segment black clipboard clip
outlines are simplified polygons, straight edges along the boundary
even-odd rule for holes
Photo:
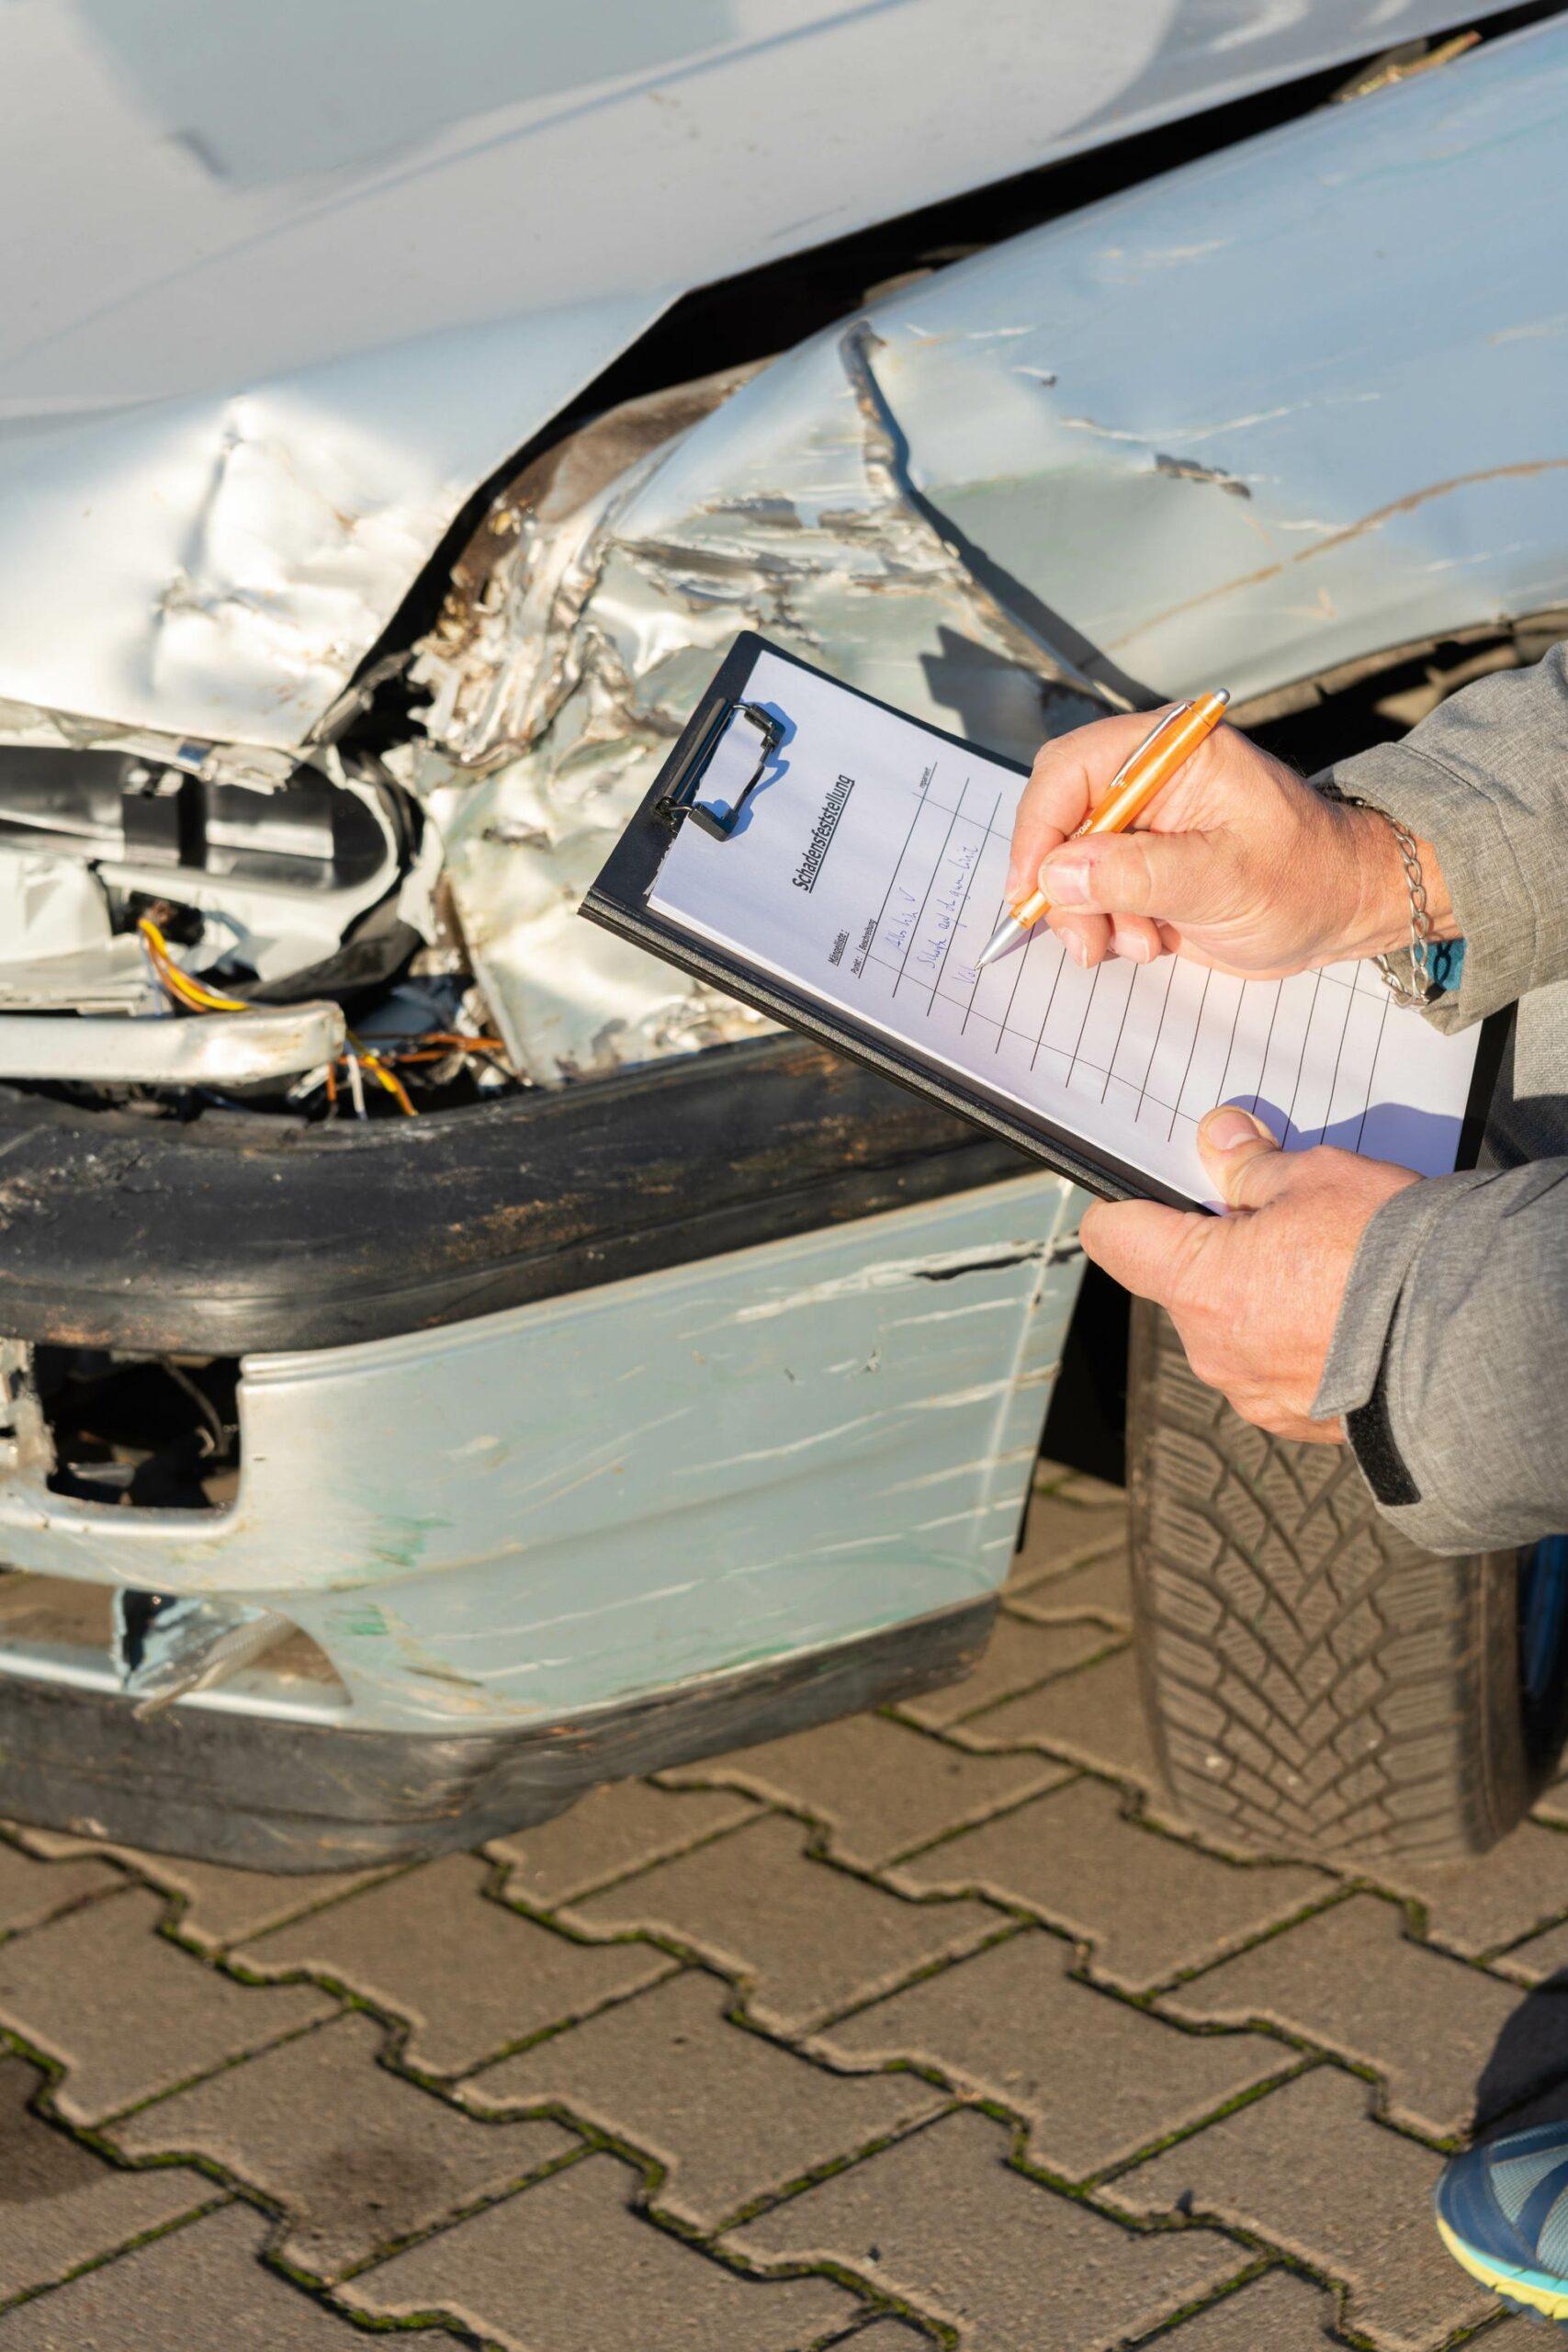
[[[655,805],[654,812],[672,831],[688,818],[716,840],[726,840],[732,833],[745,804],[764,775],[770,761],[784,739],[784,729],[780,720],[761,706],[746,701],[727,699],[719,702],[695,738],[686,759]],[[704,802],[695,797],[703,777],[732,720],[744,718],[756,729],[762,741],[756,764],[747,783],[728,808]]]

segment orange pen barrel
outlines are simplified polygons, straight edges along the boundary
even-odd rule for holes
[[[1079,831],[1086,833],[1115,832],[1127,829],[1150,801],[1221,721],[1230,697],[1223,692],[1212,692],[1198,698],[1132,756],[1123,773]]]

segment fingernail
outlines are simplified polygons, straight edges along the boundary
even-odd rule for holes
[[[1275,1139],[1264,1124],[1238,1107],[1226,1106],[1209,1113],[1200,1124],[1201,1138],[1213,1148],[1224,1152],[1254,1143],[1262,1136],[1272,1143]]]
[[[1051,859],[1046,861],[1043,870],[1043,886],[1055,905],[1077,905],[1086,903],[1090,896],[1090,867],[1082,860],[1060,862]]]
[[[1081,967],[1087,967],[1089,959],[1088,943],[1075,932],[1069,932],[1065,934],[1067,950]]]

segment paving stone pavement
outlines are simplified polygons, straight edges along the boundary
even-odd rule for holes
[[[1382,1869],[1351,1882],[1291,1860],[1246,1862],[1203,1846],[1166,1811],[1136,1702],[1122,1498],[1056,1472],[1043,1477],[993,1646],[965,1683],[849,1723],[594,1793],[558,1821],[414,1869],[293,1877],[244,1872],[17,1826],[0,1841],[0,2352],[325,2352],[412,2329],[425,2343],[524,2352],[1520,2352],[1549,2338],[1498,2312],[1438,2247],[1427,2203],[1443,2153],[1471,2129],[1568,2113],[1568,1778],[1546,1793],[1534,1822],[1483,1862],[1438,1870]]]
[[[1259,2100],[1242,2107],[1117,2180],[1111,2199],[1149,2220],[1183,2214],[1246,2230],[1348,2286],[1348,2319],[1389,2352],[1425,2352],[1485,2314],[1489,2300],[1443,2250],[1430,2223],[1430,2195],[1440,2166],[1438,2156],[1371,2120],[1367,2086],[1337,2070],[1315,2069]]]
[[[1091,2352],[1137,2336],[1170,2310],[1235,2278],[1247,2260],[1243,2247],[1213,2231],[1185,2227],[1140,2234],[1121,2229],[1088,2205],[1055,2194],[1009,2164],[1010,2134],[1005,2125],[971,2109],[944,2117],[775,2208],[736,2235],[732,2244],[758,2257],[831,2262],[944,2322],[986,2352]]]
[[[404,1876],[387,1879],[238,1949],[236,1958],[247,1968],[266,1977],[301,1972],[342,1984],[408,2023],[402,2052],[411,2066],[435,2074],[457,2074],[550,2026],[581,2017],[669,1973],[675,1962],[646,1943],[588,1945],[484,1897],[493,1867],[479,1857],[453,1854]]]
[[[579,2144],[571,2131],[546,2119],[488,2127],[383,2064],[387,2036],[370,2018],[348,2013],[244,2064],[223,2069],[120,2120],[106,2137],[126,2157],[196,2155],[253,2192],[281,2218],[276,2243],[289,2261],[322,2278],[335,2278],[371,2258],[385,2245],[434,2227],[454,2212],[499,2195]]]
[[[243,2204],[231,2203],[184,2228],[166,2233],[75,2278],[52,2294],[21,2303],[0,2316],[0,2352],[59,2352],[67,2346],[89,2352],[149,2352],[155,2346],[231,2352],[350,2352],[356,2332],[321,2304],[301,2294],[263,2259],[269,2229],[264,2217]]]
[[[637,2174],[606,2154],[592,2154],[555,2173],[529,2192],[513,2197],[362,2275],[349,2290],[351,2301],[383,2319],[447,2313],[509,2352],[649,2352],[666,2345],[674,2352],[793,2352],[842,2332],[857,2315],[852,2294],[823,2276],[772,2282],[746,2277],[646,2222],[633,2208]]]

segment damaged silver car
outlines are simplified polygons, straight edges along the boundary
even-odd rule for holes
[[[1533,657],[1568,607],[1556,183],[1568,113],[1568,32],[1535,9],[1457,25],[1418,0],[1166,0],[1103,20],[1084,0],[959,13],[953,0],[693,0],[532,28],[480,0],[460,55],[427,10],[391,7],[375,55],[343,55],[300,0],[199,35],[189,0],[24,2],[0,29],[22,130],[5,164],[27,195],[0,382],[0,1809],[30,1821],[277,1869],[335,1868],[463,1844],[555,1812],[593,1782],[763,1737],[957,1676],[987,1640],[1051,1403],[1119,1443],[1125,1324],[1082,1276],[1068,1182],[580,921],[576,906],[738,628],[753,626],[875,695],[1015,756],[1093,716],[1227,680],[1242,722],[1304,766],[1406,726],[1466,676]],[[1192,1385],[1167,1330],[1138,1320],[1126,1410],[1145,1681],[1178,1802],[1230,1843],[1476,1851],[1517,1819],[1554,1748],[1568,1621],[1556,1556],[1439,1562],[1394,1545],[1346,1464],[1266,1439]],[[1257,1712],[1240,1723],[1209,1695],[1214,1648],[1248,1671]]]

